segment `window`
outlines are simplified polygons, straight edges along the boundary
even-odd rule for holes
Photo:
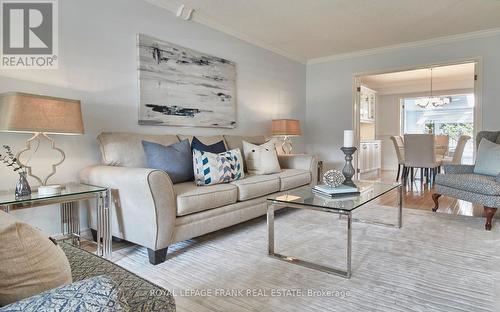
[[[424,134],[426,133],[438,135],[442,134],[449,135],[449,154],[452,155],[455,149],[458,139],[462,135],[468,135],[473,137],[474,115],[474,94],[457,94],[455,95],[446,95],[451,99],[451,103],[438,107],[432,107],[422,108],[416,105],[417,101],[422,98],[415,97],[402,99],[402,121],[403,119],[402,127],[403,133],[410,134]],[[463,158],[463,163],[472,163],[473,159],[473,140],[470,140],[467,144],[464,151]]]

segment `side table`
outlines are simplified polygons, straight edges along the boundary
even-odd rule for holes
[[[97,255],[110,259],[112,251],[111,217],[110,200],[110,190],[104,187],[82,184],[73,183],[64,185],[60,193],[51,195],[40,195],[34,191],[30,196],[16,197],[13,191],[6,191],[0,192],[0,208],[8,213],[15,210],[58,204],[60,205],[61,221],[61,231],[64,238],[72,238],[74,243],[80,244],[80,225],[79,202],[85,200],[96,200],[97,208]]]

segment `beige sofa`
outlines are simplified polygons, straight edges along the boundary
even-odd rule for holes
[[[112,205],[112,235],[148,248],[149,260],[153,265],[165,261],[168,245],[202,235],[258,217],[266,213],[266,197],[270,194],[285,191],[305,185],[312,184],[316,181],[317,163],[315,156],[305,155],[290,155],[278,156],[282,169],[281,173],[268,175],[245,175],[244,179],[230,183],[207,186],[196,186],[194,182],[173,184],[166,172],[148,168],[141,142],[145,140],[166,145],[172,144],[184,139],[193,139],[189,136],[161,135],[148,135],[128,133],[101,133],[98,138],[103,164],[84,169],[81,173],[82,182],[111,188],[113,196]],[[249,137],[225,135],[223,136],[198,137],[204,144],[211,144],[223,140],[228,149],[242,148],[242,140],[257,144],[265,143],[264,136]],[[90,211],[91,228],[96,229],[95,208]]]

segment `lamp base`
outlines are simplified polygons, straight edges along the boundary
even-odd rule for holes
[[[48,179],[53,176],[56,172],[56,167],[63,163],[65,159],[65,153],[59,148],[55,146],[55,141],[46,134],[47,133],[37,132],[31,138],[26,141],[26,148],[18,153],[16,157],[19,164],[27,169],[27,174],[35,179],[43,186],[47,185]],[[51,165],[52,169],[51,173],[50,173],[45,177],[43,179],[32,173],[32,167],[27,164],[21,163],[21,154],[28,151],[32,149],[32,142],[37,138],[39,145],[41,137],[42,137],[48,140],[51,146],[52,150],[58,151],[62,157],[60,161]],[[36,152],[37,147],[34,151]]]
[[[344,175],[345,179],[344,183],[343,184],[348,186],[357,187],[353,181],[352,182],[352,177],[354,176],[356,172],[352,164],[353,157],[351,156],[356,152],[357,148],[355,147],[342,147],[341,149],[344,153],[346,162],[342,170],[342,174]]]
[[[61,185],[46,185],[44,186],[39,186],[38,189],[38,194],[42,196],[46,196],[60,194],[62,189]]]
[[[293,145],[291,140],[290,137],[286,136],[285,136],[282,143],[281,148],[284,154],[291,154],[291,153],[293,149]]]

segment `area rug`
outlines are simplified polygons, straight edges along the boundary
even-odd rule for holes
[[[427,311],[500,311],[500,223],[496,222],[491,232],[483,230],[484,219],[442,214],[418,210],[404,209],[403,228],[398,229],[353,222],[352,277],[347,279],[281,261],[267,256],[267,230],[265,217],[171,246],[166,263],[155,266],[148,264],[146,248],[135,246],[116,251],[113,258],[116,263],[173,292],[178,311]],[[286,209],[276,215],[276,252],[287,254],[329,266],[346,267],[346,221],[340,220],[337,215],[313,211]],[[397,222],[397,209],[392,207],[370,206],[355,213],[365,219],[377,219],[388,222]]]

